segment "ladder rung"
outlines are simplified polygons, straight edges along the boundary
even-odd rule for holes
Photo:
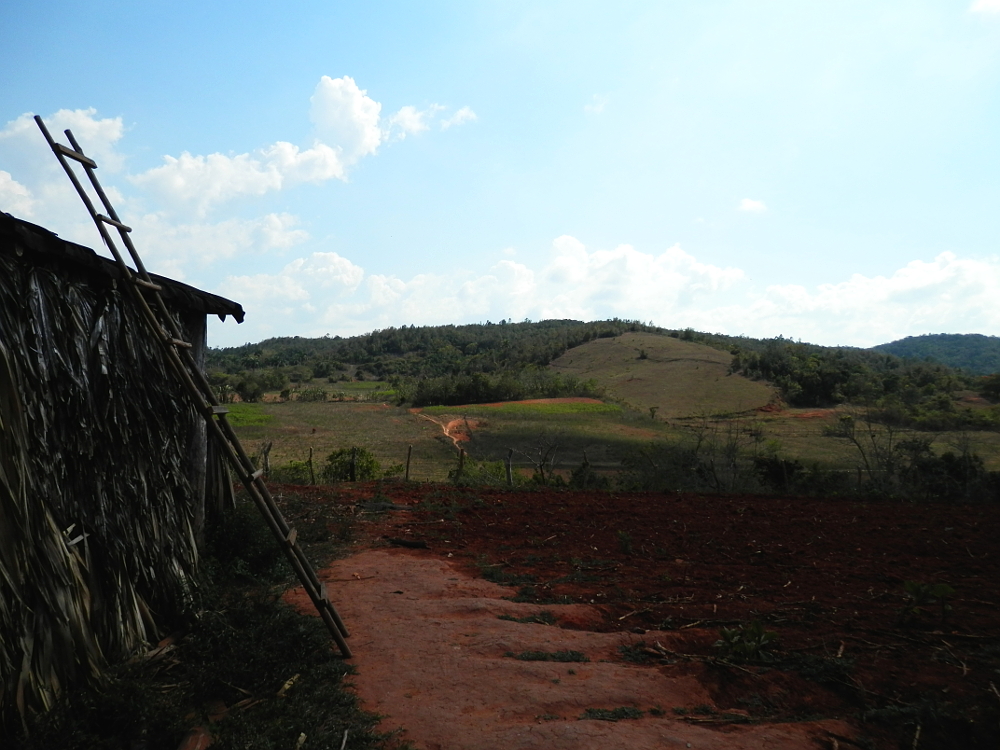
[[[344,640],[349,634],[327,595],[324,584],[317,593],[318,579],[302,548],[296,545],[297,531],[287,525],[263,481],[257,482],[265,474],[263,469],[247,471],[248,459],[238,438],[230,431],[223,415],[230,411],[219,405],[202,373],[198,372],[197,363],[176,351],[164,350],[188,392],[192,406],[200,411],[215,438],[219,440],[224,456],[250,490],[263,515],[268,518],[275,538],[296,569],[299,578],[311,597],[344,658],[351,658],[352,652]],[[161,345],[192,349],[192,344],[177,337],[183,335],[161,300],[154,295],[144,295],[141,290],[161,291],[163,287],[152,280],[145,270],[128,235],[132,230],[117,219],[99,213],[79,181],[75,170],[64,159],[71,159],[85,166],[91,185],[100,198],[107,213],[117,216],[94,173],[98,163],[82,153],[82,149],[70,130],[65,131],[72,148],[56,143],[52,138],[41,117],[35,115],[34,120],[76,189],[107,243],[121,272],[121,283],[131,284],[132,297],[143,306],[149,335]],[[135,266],[135,271],[126,263],[105,230],[104,225],[116,227],[121,233]],[[71,546],[83,540],[85,533],[66,543]],[[220,416],[219,422],[212,421],[214,416]],[[111,282],[117,288],[118,278]]]
[[[113,226],[125,232],[132,232],[131,228],[116,220],[101,214],[96,214],[97,219],[105,223]]]
[[[56,151],[64,156],[75,160],[93,169],[97,168],[96,162],[82,154],[55,141],[53,145]]]

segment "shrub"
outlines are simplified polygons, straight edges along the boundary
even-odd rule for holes
[[[273,468],[268,476],[269,480],[277,483],[290,484],[307,485],[313,483],[313,475],[308,461],[292,461],[282,466]]]
[[[321,474],[325,482],[352,481],[369,481],[382,477],[382,471],[380,463],[372,452],[364,447],[356,447],[342,448],[332,453],[327,457],[325,466]],[[352,463],[354,468],[352,477]]]
[[[748,624],[732,629],[720,628],[720,639],[713,645],[718,648],[723,658],[730,659],[734,661],[757,661],[767,658],[766,649],[770,644],[777,640],[777,634],[772,631],[766,631],[761,623],[756,620]]]
[[[304,402],[324,402],[327,400],[328,392],[324,389],[317,387],[308,387],[299,392],[298,396],[298,400]]]

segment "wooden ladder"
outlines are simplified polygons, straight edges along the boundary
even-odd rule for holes
[[[148,274],[130,237],[131,228],[122,223],[95,175],[96,162],[85,155],[70,130],[64,131],[72,148],[54,141],[41,118],[35,115],[35,121],[84,203],[120,270],[125,289],[135,304],[150,334],[159,341],[170,365],[197,410],[206,420],[209,433],[213,435],[277,540],[331,634],[344,658],[351,658],[352,654],[345,640],[349,634],[340,616],[329,599],[325,588],[297,542],[297,532],[287,524],[262,478],[263,471],[256,468],[226,418],[228,410],[220,404],[204,374],[192,356],[192,345],[185,340],[178,324],[167,308],[160,293],[163,289]],[[81,164],[107,214],[99,213],[68,160]],[[115,228],[136,269],[127,264],[107,227]]]

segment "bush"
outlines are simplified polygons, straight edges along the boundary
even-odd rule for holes
[[[324,389],[317,387],[308,387],[299,392],[297,401],[306,402],[324,402],[327,400],[328,392]]]
[[[697,452],[693,449],[663,442],[648,444],[628,453],[622,462],[622,469],[618,478],[619,487],[626,490],[665,491],[691,489],[699,464]]]
[[[242,502],[224,513],[221,521],[208,529],[208,553],[219,565],[219,579],[241,578],[271,580],[281,576],[286,571],[282,549],[256,506],[248,502]]]
[[[448,479],[467,485],[507,486],[507,479],[506,462],[502,460],[490,461],[476,461],[466,457],[461,477],[457,476],[457,469],[449,470]],[[515,484],[523,484],[525,480],[515,471],[512,476]]]
[[[314,478],[308,461],[292,461],[282,466],[273,468],[268,476],[269,481],[285,484],[290,484],[305,485],[312,484]]]
[[[327,456],[326,465],[321,473],[323,480],[327,482],[354,481],[370,481],[382,477],[382,471],[380,463],[372,452],[362,447],[340,448]],[[354,467],[352,477],[352,462]]]

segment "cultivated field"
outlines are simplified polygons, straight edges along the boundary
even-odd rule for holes
[[[348,512],[371,520],[352,546],[353,555],[324,574],[357,637],[358,684],[369,708],[389,717],[383,730],[401,726],[420,747],[506,747],[529,730],[549,748],[665,747],[680,737],[698,747],[995,748],[1000,706],[994,687],[1000,663],[1000,629],[996,615],[1000,577],[994,533],[1000,518],[997,505],[904,504],[755,496],[498,490],[396,483],[309,489],[299,510],[312,518],[339,518]],[[498,591],[477,588],[466,576],[506,585]],[[387,551],[387,539],[428,549]],[[393,512],[365,512],[374,499]]]
[[[407,410],[370,397],[387,397],[386,384],[374,382],[302,384],[329,390],[331,398],[364,399],[319,402],[281,401],[272,393],[264,404],[235,404],[234,425],[252,453],[265,441],[272,441],[271,466],[308,460],[311,447],[317,468],[332,450],[355,445],[371,449],[384,466],[403,464],[412,445],[411,479],[442,480],[454,469],[459,446],[475,460],[504,461],[512,448],[514,467],[529,475],[540,454],[554,447],[556,472],[566,477],[586,459],[596,471],[614,473],[628,453],[654,442],[689,444],[710,433],[718,435],[734,427],[756,433],[756,450],[821,468],[854,471],[860,460],[856,448],[823,433],[851,408],[797,409],[784,407],[771,386],[728,373],[729,354],[703,345],[651,334],[636,333],[595,340],[569,351],[551,365],[559,372],[597,381],[608,392],[604,403],[575,399],[538,400],[526,403],[454,406]],[[906,437],[930,438],[936,452],[960,451],[963,444],[980,456],[989,470],[1000,470],[1000,434],[988,432],[952,433],[907,433]]]

